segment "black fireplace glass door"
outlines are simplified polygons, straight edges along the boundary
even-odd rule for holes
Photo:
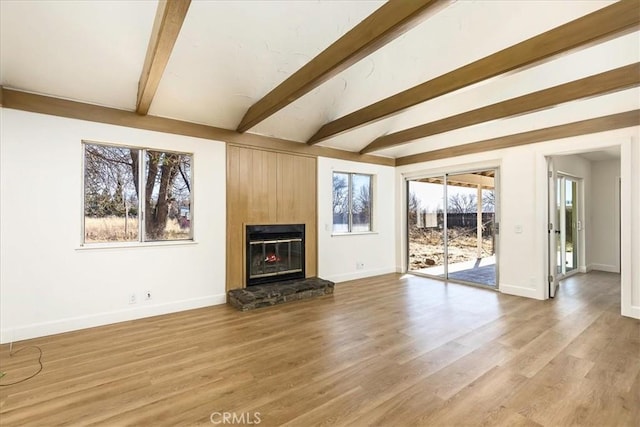
[[[246,279],[246,286],[252,286],[281,281],[305,279],[305,224],[273,224],[271,225],[246,225],[246,247],[245,251]]]
[[[284,241],[278,243],[279,251],[282,255],[282,268],[280,271],[289,273],[302,270],[301,239],[293,239],[288,242]]]
[[[251,241],[249,245],[250,249],[249,259],[250,261],[250,278],[258,278],[292,273],[302,271],[302,239],[281,239],[264,241],[264,240]]]

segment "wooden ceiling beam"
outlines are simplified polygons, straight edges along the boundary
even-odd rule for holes
[[[607,39],[638,27],[640,23],[640,0],[622,0],[613,4],[505,49],[365,107],[325,124],[309,139],[308,144],[317,143],[363,125],[392,115],[418,104],[490,78],[512,71],[568,51]]]
[[[262,98],[250,107],[242,119],[237,129],[238,132],[245,132],[326,81],[401,35],[449,2],[444,0],[391,0],[382,6]]]
[[[192,0],[160,0],[158,6],[141,76],[139,81],[136,108],[136,112],[141,115],[146,115],[148,112],[183,23]]]
[[[640,82],[640,63],[635,63],[612,70],[514,98],[445,118],[379,137],[361,150],[361,154],[369,153],[404,144],[422,138],[490,121],[538,111],[542,109],[553,107],[567,102],[639,86]]]
[[[640,125],[640,109],[630,111],[546,128],[469,143],[398,158],[396,160],[396,166],[400,166],[484,152],[565,138],[607,131]]]
[[[34,94],[10,89],[2,88],[0,96],[3,104],[1,108],[6,108],[94,122],[194,137],[236,145],[266,150],[282,152],[315,157],[319,156],[359,162],[391,166],[395,166],[395,159],[386,157],[371,155],[361,155],[355,152],[319,146],[311,147],[299,142],[247,133],[241,134],[232,130],[150,115],[141,116],[134,112],[47,96]]]

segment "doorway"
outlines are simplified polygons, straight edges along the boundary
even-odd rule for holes
[[[498,169],[485,169],[485,170],[446,174],[407,180],[407,228],[408,244],[407,271],[411,273],[469,284],[496,288],[498,283],[497,250],[498,215],[497,194]]]

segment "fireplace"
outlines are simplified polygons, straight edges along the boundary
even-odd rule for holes
[[[282,225],[256,225],[246,226],[246,285],[250,286],[286,280],[305,278],[305,224]]]

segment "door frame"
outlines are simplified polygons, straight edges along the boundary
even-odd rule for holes
[[[581,137],[579,145],[575,143],[576,138],[569,138],[562,141],[558,141],[552,146],[541,145],[539,149],[535,150],[537,183],[536,200],[542,201],[548,198],[548,170],[546,158],[552,156],[578,154],[595,151],[612,147],[620,147],[621,204],[621,311],[622,315],[640,319],[640,305],[633,305],[632,294],[631,248],[632,230],[631,225],[632,177],[632,151],[633,137],[623,136],[610,136],[594,135],[589,138]],[[538,206],[539,242],[543,239],[547,241],[548,229],[548,207],[546,203]],[[545,255],[544,275],[546,279],[549,260],[549,244],[539,244]],[[545,280],[540,295],[540,299],[549,299],[548,281]]]
[[[557,214],[557,171],[554,165],[553,157],[547,157],[546,160],[548,174],[547,185],[547,237],[548,241],[547,248],[547,274],[548,287],[547,291],[549,298],[554,298],[559,285],[558,263],[559,263],[557,252],[558,242],[558,234],[562,232],[556,229],[559,224],[556,224]]]

